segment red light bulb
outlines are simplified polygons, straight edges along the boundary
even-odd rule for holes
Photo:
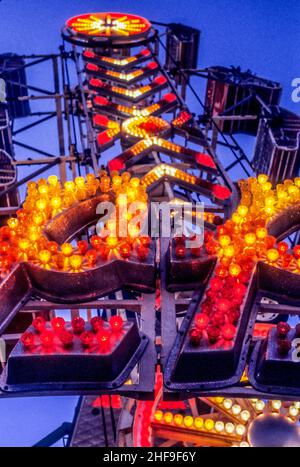
[[[277,325],[277,335],[280,339],[284,339],[287,335],[291,328],[290,327],[288,323],[284,322],[279,322]]]
[[[225,324],[221,329],[222,336],[224,340],[230,341],[234,338],[236,333],[236,329],[234,325],[230,324]]]
[[[175,254],[176,258],[181,259],[185,258],[186,253],[186,249],[185,246],[180,244],[181,245],[176,246],[175,250]]]
[[[216,326],[220,326],[224,324],[225,320],[225,314],[223,312],[219,311],[218,311],[216,312],[215,312],[211,319],[211,323]]]
[[[76,317],[72,319],[72,326],[74,333],[78,334],[82,333],[85,329],[85,322],[83,318],[79,317]]]
[[[274,246],[276,242],[276,238],[274,236],[268,235],[265,240],[267,250],[268,249],[272,249]]]
[[[33,346],[34,346],[35,342],[35,335],[31,332],[26,332],[21,336],[20,340],[23,345],[25,348],[29,348]]]
[[[216,300],[216,306],[219,311],[224,313],[228,312],[231,306],[231,305],[230,301],[224,298],[223,298]]]
[[[40,333],[41,332],[45,329],[46,324],[46,320],[42,317],[38,317],[33,320],[32,325],[36,331]]]
[[[81,255],[85,255],[88,250],[88,242],[84,240],[79,240],[81,241],[78,241],[77,245],[78,251]]]
[[[237,283],[235,287],[234,288],[234,294],[235,298],[242,299],[243,299],[247,291],[247,287],[244,284],[240,283],[238,285]]]
[[[89,266],[93,266],[96,263],[97,259],[97,254],[96,250],[92,249],[86,252],[85,257],[87,261]]]
[[[214,291],[218,291],[222,288],[223,284],[223,280],[219,277],[213,277],[210,282],[210,288]]]
[[[66,347],[70,346],[73,342],[73,334],[72,332],[65,329],[62,329],[59,334],[59,338],[62,344]]]
[[[103,326],[103,322],[104,322],[102,318],[98,316],[94,316],[90,321],[90,323],[92,327],[94,332],[98,332]]]
[[[149,252],[150,251],[149,248],[142,245],[139,245],[137,248],[137,254],[138,258],[140,261],[144,261],[148,258]]]
[[[289,248],[287,243],[283,241],[284,242],[279,242],[277,246],[279,254],[282,255],[283,255],[287,252],[288,248]]]
[[[220,336],[220,330],[215,326],[210,325],[209,327],[208,325],[207,332],[209,341],[211,344],[216,343]]]
[[[108,344],[109,340],[110,340],[111,332],[109,329],[103,327],[103,328],[98,331],[97,335],[97,339],[100,345],[104,346]]]
[[[84,347],[88,347],[92,345],[94,339],[94,335],[92,332],[88,331],[83,331],[80,336],[80,340],[82,344]]]
[[[118,332],[122,329],[124,322],[121,316],[117,315],[116,316],[112,316],[109,321],[112,331],[117,332]]]
[[[64,329],[65,325],[65,320],[61,317],[54,317],[51,321],[51,325],[53,329],[55,332],[59,332]]]
[[[200,314],[196,314],[194,321],[197,328],[201,330],[205,330],[207,327],[209,322],[209,318],[206,314],[202,313],[198,313]]]
[[[100,236],[96,235],[95,235],[90,238],[90,242],[95,250],[99,251],[101,249],[102,245],[102,240]]]
[[[130,245],[126,244],[122,244],[124,245],[121,245],[119,250],[120,252],[121,257],[125,259],[128,259],[130,256],[131,250]]]
[[[143,236],[145,237],[140,237],[139,239],[141,243],[144,247],[149,247],[151,243],[151,238],[148,236]]]
[[[299,259],[300,257],[300,245],[296,245],[293,249],[293,253],[296,258]]]
[[[52,346],[53,344],[54,338],[54,334],[53,332],[49,330],[45,330],[40,334],[40,338],[42,346],[48,348]]]
[[[201,330],[196,328],[192,328],[189,332],[189,340],[191,345],[193,346],[197,346],[200,344],[202,337],[202,332]]]

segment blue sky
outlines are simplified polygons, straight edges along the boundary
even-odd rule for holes
[[[291,82],[296,77],[300,77],[299,49],[300,39],[300,0],[130,0],[97,0],[2,0],[0,4],[1,30],[0,53],[11,52],[24,54],[56,52],[60,44],[60,30],[67,18],[76,14],[92,11],[116,11],[137,13],[151,20],[165,22],[182,22],[201,29],[202,33],[200,44],[199,67],[211,65],[240,66],[244,69],[250,69],[260,75],[281,82],[284,87],[282,102],[284,106],[300,114],[300,104],[293,103],[291,99]],[[0,446],[32,445],[64,421],[71,420],[77,398],[45,398],[0,400]],[[42,132],[39,136],[47,147],[51,146],[52,135]],[[48,86],[48,76],[38,76],[46,81],[44,86]]]

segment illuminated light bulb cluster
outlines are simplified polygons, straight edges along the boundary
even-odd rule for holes
[[[125,37],[138,35],[142,33],[147,33],[152,25],[144,18],[139,16],[117,13],[93,13],[91,14],[86,14],[73,17],[66,22],[66,26],[74,32],[80,34],[91,36],[112,37],[125,36]]]
[[[196,177],[167,164],[160,164],[155,167],[142,178],[141,183],[147,187],[156,181],[163,177],[168,176],[172,177],[190,184],[196,185],[197,181]]]
[[[122,125],[122,131],[125,135],[132,136],[136,138],[145,138],[158,136],[162,136],[170,131],[170,126],[168,122],[158,117],[149,116],[149,117],[138,116],[138,117],[131,118],[124,121]]]
[[[85,50],[83,53],[84,58],[89,59],[95,59],[101,62],[103,62],[120,67],[124,67],[127,65],[132,64],[137,61],[141,58],[145,57],[149,57],[151,53],[148,49],[142,49],[138,54],[131,56],[129,56],[125,58],[119,59],[107,56],[99,55],[95,54],[93,51],[89,50]]]
[[[164,412],[161,410],[156,410],[154,414],[154,421],[158,423],[167,424],[176,427],[180,427],[189,429],[195,431],[204,433],[219,434],[240,438],[244,436],[246,432],[246,429],[244,425],[230,422],[224,422],[221,420],[217,420],[210,418],[194,417],[190,415],[183,416],[182,414],[174,414],[171,412]]]
[[[194,325],[190,332],[190,340],[193,345],[199,345],[204,338],[210,345],[219,344],[225,344],[234,340],[240,319],[241,309],[251,275],[259,259],[273,266],[289,270],[296,273],[300,273],[300,246],[294,247],[293,252],[288,253],[288,245],[284,242],[276,243],[276,239],[268,234],[267,225],[276,215],[288,207],[300,203],[300,177],[294,180],[287,180],[273,189],[266,175],[259,175],[257,179],[253,178],[240,182],[241,196],[241,203],[230,219],[218,227],[216,236],[209,232],[205,232],[205,247],[208,254],[217,255],[219,260],[205,297],[200,306],[200,315],[204,313],[208,318],[206,327],[202,329],[197,326],[198,313],[195,318]],[[281,343],[282,349],[287,348],[287,343]]]
[[[105,78],[114,78],[122,82],[127,83],[134,80],[139,77],[142,77],[150,73],[151,75],[154,71],[158,70],[158,66],[156,62],[151,62],[144,67],[135,70],[127,73],[123,72],[106,69],[99,66],[94,63],[86,63],[86,71],[92,73],[96,73],[96,74]]]
[[[89,80],[89,86],[92,88],[96,88],[96,90],[104,90],[109,93],[110,92],[118,95],[127,97],[135,99],[142,96],[147,93],[156,88],[162,86],[166,83],[166,79],[161,75],[153,80],[150,84],[142,86],[131,88],[133,89],[127,89],[122,87],[110,85],[110,84],[99,79],[93,78]],[[128,109],[126,106],[126,112]]]
[[[172,121],[172,125],[176,127],[180,127],[189,122],[193,119],[193,117],[187,110],[180,112],[178,116]]]
[[[171,177],[176,179],[187,184],[196,185],[200,188],[202,187],[203,189],[210,190],[212,195],[221,200],[225,200],[231,196],[231,191],[225,187],[223,187],[220,185],[216,185],[196,177],[195,176],[167,164],[160,164],[152,169],[142,178],[141,183],[148,187],[154,183],[158,180],[164,177]],[[216,221],[217,216],[207,214],[205,220],[209,219],[212,223]],[[223,222],[221,218],[219,218],[219,222]]]
[[[246,410],[242,408],[242,406],[231,399],[222,397],[214,397],[216,398],[211,398],[209,399],[211,403],[222,411],[226,413],[235,417],[235,419],[239,419],[242,423],[247,423],[251,417],[249,410]]]
[[[109,322],[105,322],[101,317],[93,317],[90,322],[87,330],[87,324],[83,318],[79,317],[74,318],[71,323],[66,323],[64,319],[60,317],[53,318],[51,322],[47,322],[44,318],[40,317],[34,319],[32,325],[34,330],[25,332],[21,337],[20,341],[25,349],[32,351],[36,346],[40,346],[49,350],[59,345],[68,348],[72,346],[76,335],[80,341],[83,348],[88,348],[96,345],[101,348],[105,348],[110,344],[112,337],[118,338],[123,332],[124,322],[120,315],[115,315],[110,318]]]
[[[73,273],[77,273],[87,268],[95,266],[98,260],[102,261],[109,259],[114,255],[118,257],[128,258],[133,254],[143,261],[149,256],[149,242],[137,237],[139,232],[128,229],[128,235],[121,239],[108,236],[102,239],[98,236],[95,241],[102,245],[96,248],[85,241],[78,241],[76,245],[65,243],[61,245],[47,239],[43,232],[47,223],[58,214],[82,201],[102,193],[113,193],[121,199],[120,194],[126,194],[128,202],[137,201],[144,202],[146,212],[147,197],[146,188],[141,185],[139,179],[133,178],[126,172],[120,176],[116,173],[112,173],[112,178],[108,177],[105,171],[100,171],[99,178],[92,174],[88,174],[86,178],[76,177],[74,181],[66,181],[63,186],[54,174],[47,179],[41,179],[37,182],[29,182],[27,186],[27,195],[22,207],[17,212],[17,217],[8,219],[7,225],[0,228],[0,266],[1,276],[5,277],[15,262],[27,261],[46,269],[63,270]],[[117,200],[116,205],[117,213],[120,208]]]

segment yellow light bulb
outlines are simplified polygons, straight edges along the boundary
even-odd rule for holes
[[[248,246],[254,245],[256,241],[256,235],[253,233],[247,233],[244,238],[245,242]]]
[[[138,188],[138,187],[140,184],[140,180],[137,178],[135,177],[130,180],[130,185],[134,188]]]
[[[231,237],[228,235],[221,235],[219,238],[219,242],[222,247],[228,246],[231,242]]]
[[[44,265],[48,264],[51,258],[51,253],[47,250],[41,250],[39,253],[39,258],[40,262]]]
[[[194,424],[195,428],[200,429],[202,429],[204,425],[204,422],[203,418],[199,417],[196,417],[194,420]]]
[[[237,210],[239,215],[244,218],[245,218],[249,210],[249,208],[248,207],[244,205],[240,205]]]
[[[182,425],[183,421],[183,415],[179,414],[175,414],[174,419],[174,421],[173,419],[175,425],[180,426]]]
[[[204,422],[204,426],[206,430],[210,431],[213,430],[215,424],[213,420],[211,419],[206,419]]]
[[[28,239],[24,238],[23,238],[18,241],[18,247],[19,247],[21,251],[25,252],[30,246],[30,243]]]
[[[228,258],[232,258],[234,256],[235,252],[233,244],[228,246],[223,249],[224,256]]]
[[[74,270],[79,270],[81,268],[83,260],[81,256],[79,255],[72,255],[69,260],[70,267]]]
[[[39,186],[38,190],[39,192],[42,196],[46,196],[48,194],[49,190],[48,186],[46,185],[43,185]]]
[[[58,183],[58,177],[56,175],[52,175],[48,177],[48,181],[49,185],[53,186],[51,187],[56,187]]]
[[[73,246],[69,243],[65,243],[61,245],[61,250],[63,254],[63,255],[68,257],[72,255],[73,251]]]
[[[85,186],[85,179],[82,177],[76,177],[75,180],[75,185],[79,188],[84,188]]]
[[[32,219],[35,225],[39,226],[43,224],[44,220],[44,218],[42,214],[40,213],[34,213],[32,217]]]
[[[115,248],[118,244],[118,238],[116,237],[110,236],[108,237],[107,237],[106,241],[107,245],[111,248]]]
[[[236,277],[240,274],[241,270],[241,267],[237,264],[231,264],[229,267],[229,273],[232,277]]]
[[[167,412],[163,415],[165,416],[163,417],[165,422],[169,424],[171,424],[173,420],[173,414],[171,412]]]
[[[241,224],[243,220],[243,218],[237,213],[233,213],[232,217],[232,221],[237,225]]]
[[[44,199],[40,199],[36,201],[36,208],[40,211],[44,211],[46,209],[47,205],[47,201]]]
[[[224,397],[217,397],[214,399],[217,404],[222,404],[223,400],[224,402]]]
[[[257,178],[259,184],[261,185],[265,184],[268,180],[268,176],[264,174],[259,174]]]
[[[163,412],[160,410],[156,410],[154,414],[154,418],[155,420],[160,422],[161,420],[162,422],[163,416]]]
[[[272,262],[276,262],[279,258],[279,254],[278,250],[274,249],[269,249],[266,253],[266,254],[268,261]]]
[[[263,191],[264,192],[268,192],[272,189],[272,185],[271,182],[267,182],[263,184],[262,183],[261,187]]]
[[[189,428],[190,427],[193,425],[193,421],[194,421],[192,416],[185,416],[183,420],[185,426]]]
[[[59,197],[56,196],[51,199],[50,203],[52,207],[52,208],[57,209],[59,209],[61,207],[62,203],[62,201],[60,197]]]
[[[260,239],[265,239],[268,234],[268,233],[267,229],[263,227],[258,227],[260,228],[257,228],[255,233],[257,238]]]
[[[67,192],[73,192],[75,189],[75,185],[73,181],[67,181],[66,183],[65,181],[64,187]]]
[[[7,221],[8,226],[13,230],[18,227],[19,222],[17,218],[9,218]]]

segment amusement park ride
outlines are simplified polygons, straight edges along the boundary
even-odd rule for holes
[[[280,106],[281,85],[235,68],[213,67],[197,70],[199,31],[179,24],[162,25],[134,15],[117,13],[92,13],[69,18],[62,31],[63,42],[57,55],[25,56],[0,56],[1,75],[7,83],[7,102],[1,104],[1,126],[0,329],[9,353],[0,381],[0,398],[39,395],[81,395],[73,424],[67,424],[39,444],[48,444],[66,434],[70,446],[254,446],[274,444],[274,433],[281,433],[282,444],[300,444],[298,429],[300,390],[300,369],[298,353],[300,290],[300,249],[298,233],[300,221],[299,135],[300,118]],[[97,206],[102,201],[114,203],[118,213],[123,208],[122,193],[132,202],[168,201],[171,205],[204,202],[204,244],[191,248],[185,237],[153,238],[130,227],[124,239],[113,233],[116,222],[108,218],[105,226],[111,233],[103,237],[96,234]],[[58,156],[16,139],[17,134],[27,133],[48,120],[56,123],[58,134]],[[26,69],[50,63],[53,69],[54,91],[26,84]],[[257,138],[252,162],[238,142],[236,133],[245,133]],[[192,76],[208,80],[203,103],[191,83]],[[17,166],[40,167],[17,181]],[[19,147],[40,155],[40,159],[17,157]],[[195,101],[202,114],[193,114],[186,103],[186,95]],[[20,117],[38,118],[22,127],[17,125]],[[25,202],[20,202],[19,188],[27,184]],[[51,100],[55,110],[39,110]],[[246,178],[233,181],[237,169]],[[36,113],[30,109],[37,100],[41,105]],[[198,214],[192,207],[191,220]]]

